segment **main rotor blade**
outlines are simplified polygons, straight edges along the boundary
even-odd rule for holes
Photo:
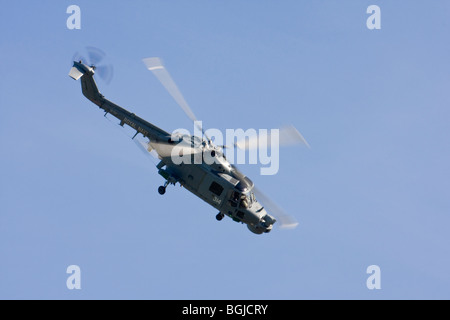
[[[146,154],[152,156],[157,159],[180,156],[180,157],[185,156],[199,155],[202,154],[202,149],[193,147],[189,144],[182,142],[175,145],[169,144],[170,143],[145,142],[138,138],[134,138],[133,140],[141,151]]]
[[[186,114],[192,121],[197,121],[197,119],[186,101],[166,68],[164,67],[162,62],[160,58],[156,57],[142,59],[148,70],[152,71],[152,72],[166,89],[173,98]]]
[[[138,148],[149,158],[152,163],[156,166],[157,164],[155,161],[155,159],[159,160],[158,154],[153,150],[149,151],[148,147],[148,143],[147,143],[143,141],[138,138],[133,139],[133,140]]]
[[[154,150],[149,149],[149,147],[148,143],[143,141],[139,138],[134,138],[133,140],[137,146],[145,155],[149,156],[151,155],[157,159],[158,159],[158,156],[151,152]]]
[[[287,214],[276,204],[268,197],[255,187],[254,187],[253,191],[256,196],[257,200],[261,202],[264,206],[267,211],[277,219],[280,223],[280,228],[291,229],[297,227],[298,223],[295,218]]]
[[[297,129],[292,125],[290,125],[279,128],[279,139],[272,144],[272,136],[270,132],[245,138],[236,142],[236,146],[241,149],[245,150],[258,148],[262,147],[277,146],[286,146],[298,144],[303,144],[310,148],[309,144]]]

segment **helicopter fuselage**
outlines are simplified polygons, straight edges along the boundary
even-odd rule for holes
[[[246,223],[252,231],[256,233],[269,232],[275,220],[273,217],[269,216],[263,207],[256,199],[252,191],[254,184],[249,178],[245,176],[229,163],[221,152],[215,151],[204,147],[199,150],[202,157],[209,156],[212,152],[219,161],[209,164],[204,161],[196,164],[192,161],[189,163],[174,164],[172,158],[164,160],[165,168],[161,168],[159,172],[164,178],[168,177],[168,182],[172,176],[184,187],[191,192],[212,206],[219,210],[219,214],[216,216],[219,221],[225,214],[237,222]]]
[[[166,180],[165,185],[158,188],[159,194],[164,194],[167,185],[178,183],[191,192],[218,210],[217,220],[221,220],[226,215],[235,221],[247,224],[249,230],[257,234],[270,232],[274,223],[276,222],[275,218],[268,214],[264,208],[256,199],[252,191],[254,187],[253,182],[236,168],[230,164],[220,149],[212,145],[207,141],[195,136],[185,135],[173,135],[163,130],[108,100],[100,93],[93,77],[95,69],[80,62],[75,62],[68,76],[76,80],[81,79],[81,85],[84,96],[105,111],[105,115],[110,114],[119,119],[121,126],[127,125],[136,130],[136,135],[140,134],[149,139],[148,150],[153,149],[157,152],[160,162],[157,166],[159,174]]]

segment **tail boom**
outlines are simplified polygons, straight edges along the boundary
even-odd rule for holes
[[[80,62],[74,61],[73,66],[69,73],[69,75],[72,79],[77,80],[81,79],[82,92],[85,97],[105,111],[107,115],[110,114],[120,120],[121,127],[125,124],[133,128],[138,132],[153,141],[162,142],[166,142],[170,139],[171,135],[167,132],[148,122],[125,109],[115,104],[104,97],[99,91],[94,79],[95,67],[90,67]]]

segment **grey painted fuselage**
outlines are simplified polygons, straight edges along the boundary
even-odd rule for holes
[[[218,210],[220,215],[227,215],[235,221],[247,224],[250,231],[259,234],[270,231],[276,220],[266,212],[260,203],[256,200],[252,190],[254,186],[252,181],[233,166],[227,160],[221,149],[200,138],[186,135],[174,136],[108,100],[99,91],[93,77],[95,69],[80,62],[75,62],[69,74],[75,80],[81,79],[82,92],[85,97],[109,114],[119,119],[121,125],[127,125],[136,130],[136,134],[140,133],[149,140],[148,146],[156,151],[161,161],[158,165],[159,173],[166,181],[166,185],[178,183],[197,196]],[[186,152],[190,153],[190,161],[179,162],[176,155],[185,156]],[[202,161],[207,158],[215,161]]]

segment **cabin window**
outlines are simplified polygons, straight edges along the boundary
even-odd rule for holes
[[[222,186],[215,182],[213,182],[209,188],[209,190],[218,196],[220,196],[222,193],[224,189]]]

